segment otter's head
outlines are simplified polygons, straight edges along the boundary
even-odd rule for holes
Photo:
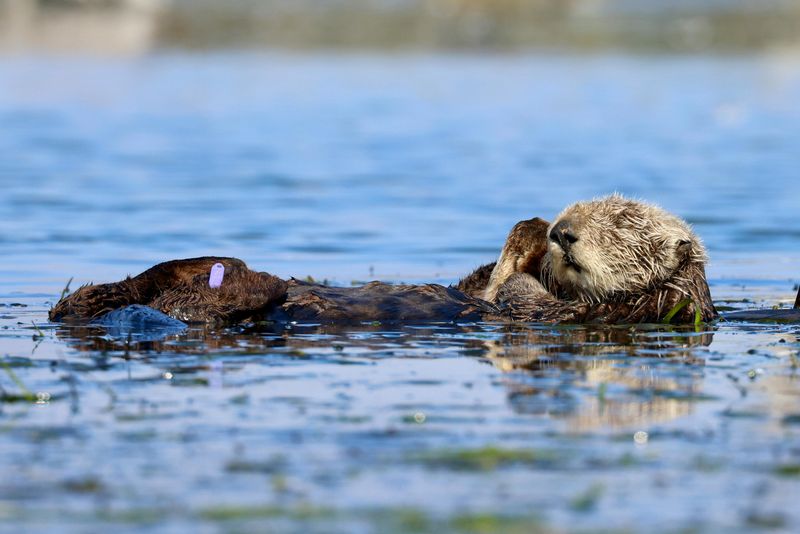
[[[572,298],[590,302],[604,301],[617,295],[630,295],[644,292],[665,283],[684,266],[692,262],[706,263],[706,253],[702,243],[685,221],[656,206],[633,200],[615,194],[604,198],[573,204],[558,215],[548,230],[548,251],[543,263],[543,278],[551,291],[557,288],[564,291]]]

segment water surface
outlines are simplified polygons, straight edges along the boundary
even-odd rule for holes
[[[19,527],[82,531],[104,529],[214,532],[270,528],[277,531],[657,530],[797,530],[800,518],[793,501],[800,472],[796,370],[800,336],[796,326],[724,324],[699,331],[483,324],[391,327],[193,330],[150,342],[115,338],[103,330],[48,325],[45,314],[71,276],[76,284],[117,279],[168,259],[208,254],[238,256],[260,270],[345,284],[370,279],[450,282],[494,257],[513,223],[537,215],[551,220],[567,203],[615,191],[656,202],[690,220],[709,247],[711,291],[720,305],[732,307],[788,305],[799,277],[800,62],[792,56],[717,57],[508,55],[498,56],[226,54],[208,55],[163,54],[125,60],[54,57],[0,58],[0,307],[0,518],[0,530],[19,531]]]

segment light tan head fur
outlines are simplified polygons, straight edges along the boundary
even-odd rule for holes
[[[685,221],[654,205],[613,194],[603,198],[572,204],[559,214],[548,229],[548,250],[542,265],[542,281],[550,291],[566,293],[569,298],[587,302],[602,302],[620,295],[631,295],[647,291],[668,281],[686,263],[706,263],[707,257],[703,244]]]

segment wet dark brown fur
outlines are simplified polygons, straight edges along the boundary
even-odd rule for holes
[[[355,323],[368,321],[413,323],[418,322],[472,322],[479,321],[490,315],[496,315],[497,309],[488,303],[472,297],[457,289],[436,284],[414,285],[394,285],[375,281],[356,288],[329,287],[292,280],[289,284],[288,296],[285,302],[270,315],[270,319],[328,323]]]
[[[95,318],[115,309],[132,304],[147,305],[175,318],[189,322],[237,322],[262,311],[285,298],[288,285],[285,281],[266,273],[259,273],[248,269],[245,263],[235,258],[213,257],[203,257],[169,261],[157,265],[132,278],[128,277],[122,282],[83,286],[70,295],[63,298],[49,311],[50,321]],[[225,268],[224,282],[220,288],[212,289],[208,284],[210,269],[216,263],[222,263]]]
[[[90,320],[118,308],[133,304],[147,305],[177,319],[187,322],[235,323],[247,319],[258,319],[328,323],[464,321],[478,321],[496,311],[495,307],[455,289],[433,284],[414,286],[375,282],[356,288],[338,288],[292,280],[287,282],[269,274],[252,271],[240,260],[234,258],[205,257],[170,261],[156,265],[137,276],[115,283],[83,286],[72,294],[63,298],[49,312],[50,321],[68,320]],[[210,288],[208,282],[210,269],[216,262],[225,265],[225,274],[220,288]]]
[[[250,271],[240,259],[208,257],[173,261],[160,264],[135,277],[114,283],[84,286],[60,301],[49,313],[50,320],[91,319],[132,303],[148,305],[178,319],[188,322],[235,322],[250,318],[323,323],[466,321],[499,320],[582,323],[586,322],[615,323],[657,322],[679,302],[687,297],[693,300],[672,319],[675,324],[694,321],[694,303],[700,302],[708,311],[713,309],[702,270],[691,273],[680,286],[662,288],[649,294],[607,303],[593,304],[558,299],[550,293],[533,294],[523,291],[515,292],[513,280],[500,288],[499,308],[468,293],[478,294],[484,290],[494,263],[480,267],[456,286],[450,288],[434,284],[414,286],[375,282],[356,288],[330,287],[293,280],[286,282],[269,274]],[[212,265],[219,262],[227,267],[222,287],[215,289],[208,287],[208,275]],[[526,277],[540,263],[541,256],[522,263]],[[537,231],[540,239],[545,237],[541,227],[527,226],[528,230]],[[715,316],[705,312],[702,317],[706,322]],[[541,253],[543,248],[539,242],[535,248]]]
[[[690,254],[674,270],[669,278],[639,292],[611,294],[601,303],[577,299],[546,274],[549,260],[548,222],[535,218],[517,223],[510,233],[498,263],[481,266],[452,288],[432,284],[415,286],[393,285],[377,282],[354,288],[337,288],[291,280],[287,282],[269,274],[253,272],[239,259],[209,257],[170,261],[156,266],[135,277],[116,283],[85,286],[59,301],[50,313],[50,320],[90,319],[129,304],[145,304],[186,322],[238,322],[249,318],[326,323],[466,321],[489,320],[584,323],[626,323],[659,322],[680,303],[687,302],[672,318],[672,323],[690,323],[695,321],[697,311],[702,322],[717,318],[707,285],[702,261],[695,261]],[[212,289],[208,285],[209,269],[217,262],[225,264],[225,275],[221,288]],[[486,287],[500,276],[495,288]]]

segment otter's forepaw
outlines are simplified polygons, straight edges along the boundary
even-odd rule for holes
[[[514,273],[500,286],[497,292],[496,299],[497,303],[507,303],[522,298],[527,298],[549,294],[542,284],[534,277],[526,273]]]
[[[480,266],[467,276],[460,280],[454,288],[474,298],[483,298],[485,290],[488,284],[495,265],[495,263]]]

